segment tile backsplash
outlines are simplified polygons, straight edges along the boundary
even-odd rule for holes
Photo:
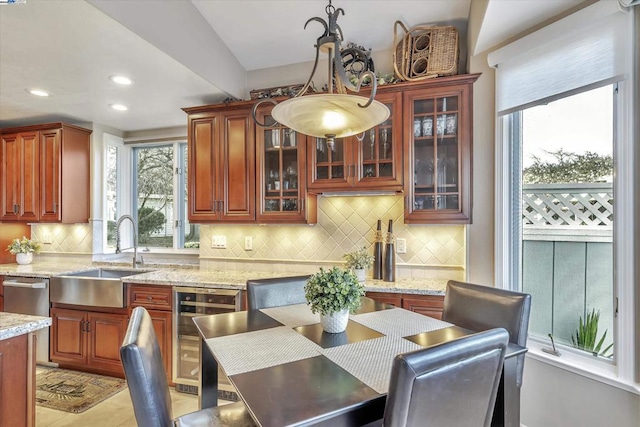
[[[200,249],[201,265],[209,265],[213,268],[229,267],[231,262],[239,264],[238,268],[250,268],[251,264],[266,264],[282,263],[289,266],[284,271],[313,272],[320,264],[340,264],[343,254],[364,246],[371,250],[374,239],[377,220],[383,220],[383,233],[386,237],[388,219],[393,219],[395,237],[406,239],[407,250],[406,254],[397,254],[398,276],[441,277],[464,279],[465,260],[465,226],[445,226],[405,225],[403,219],[403,197],[395,195],[379,196],[323,197],[318,198],[318,223],[314,225],[208,225],[200,227]],[[213,235],[226,236],[227,249],[212,248]],[[245,236],[252,236],[254,250],[248,251],[244,250]]]
[[[42,247],[41,252],[46,253],[88,254],[93,253],[93,235],[91,222],[88,224],[32,224],[31,228],[32,238],[40,242]]]
[[[318,197],[318,223],[314,225],[201,225],[200,230],[200,246],[199,255],[201,268],[216,269],[289,272],[305,274],[315,272],[319,265],[334,265],[342,263],[344,254],[364,246],[371,250],[374,241],[377,219],[383,220],[383,233],[385,237],[389,218],[393,220],[395,238],[406,238],[406,254],[397,254],[398,277],[439,278],[464,280],[466,267],[465,225],[405,225],[403,218],[403,197],[399,195],[378,196]],[[93,224],[32,224],[32,237],[42,243],[42,252],[52,254],[94,254],[102,252],[93,241],[102,234],[100,222]],[[212,248],[213,235],[226,237],[227,245],[225,249]],[[245,236],[251,236],[253,243],[253,251],[244,250]]]

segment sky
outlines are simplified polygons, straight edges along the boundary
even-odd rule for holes
[[[532,154],[547,160],[553,160],[552,156],[547,155],[544,151],[557,151],[560,147],[565,151],[579,153],[589,151],[604,155],[613,153],[613,85],[603,87],[562,99],[545,105],[533,107],[524,111],[523,118],[523,166],[526,167],[532,164]]]

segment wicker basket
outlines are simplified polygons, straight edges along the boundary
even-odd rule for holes
[[[441,76],[456,75],[457,71],[459,58],[458,33],[454,26],[415,26],[409,29],[400,21],[396,21],[394,27],[394,49],[393,56],[395,72],[400,79],[411,81],[421,80]],[[404,34],[398,37],[398,26],[402,29]]]

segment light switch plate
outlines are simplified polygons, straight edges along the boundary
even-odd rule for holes
[[[396,241],[396,252],[399,254],[405,254],[407,250],[406,245],[406,239],[404,238],[397,238]]]
[[[216,235],[212,236],[212,248],[226,248],[227,246],[227,241],[226,236],[222,235]]]

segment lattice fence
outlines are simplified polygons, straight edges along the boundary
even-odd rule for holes
[[[613,190],[612,183],[592,183],[584,184],[529,184],[523,186],[523,227],[534,226],[611,227],[613,223]]]

